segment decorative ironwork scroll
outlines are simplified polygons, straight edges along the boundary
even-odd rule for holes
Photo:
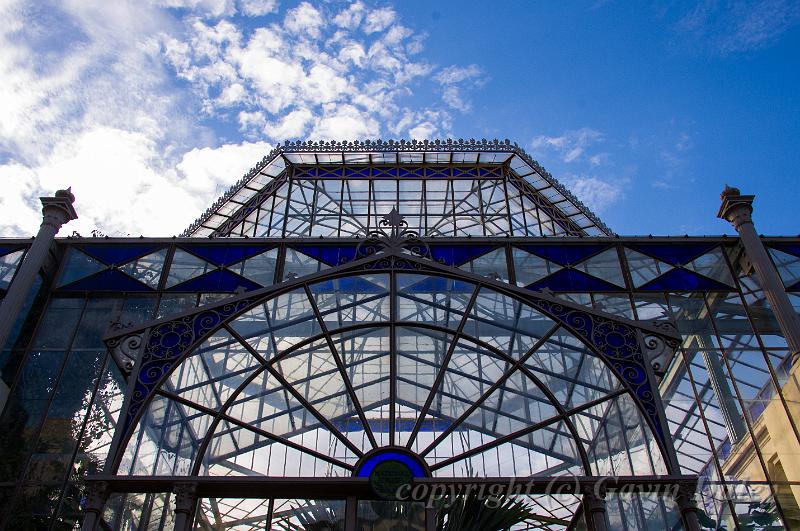
[[[355,259],[367,257],[382,251],[388,252],[405,250],[418,257],[435,260],[427,243],[421,239],[418,233],[408,229],[408,223],[395,207],[379,221],[380,229],[369,233],[366,238],[357,245],[355,253]]]
[[[214,330],[227,318],[253,304],[255,299],[244,298],[190,315],[173,319],[157,325],[150,329],[148,339],[141,356],[141,363],[138,369],[133,391],[124,422],[124,430],[127,432],[138,414],[162,379],[180,360],[182,355],[206,335]]]
[[[647,361],[643,353],[638,331],[627,324],[564,305],[559,302],[533,298],[529,303],[556,319],[571,329],[595,348],[617,373],[628,389],[636,399],[660,441],[665,446],[669,444],[658,414],[657,393],[648,377]]]

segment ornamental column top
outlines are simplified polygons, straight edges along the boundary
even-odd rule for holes
[[[753,210],[752,205],[755,195],[742,195],[738,188],[727,185],[720,195],[722,203],[716,216],[725,220],[731,222],[738,232],[740,225],[752,221],[751,215]]]
[[[69,187],[65,190],[58,190],[53,197],[39,197],[42,204],[43,225],[50,225],[57,231],[64,224],[79,217],[73,205],[76,198]]]

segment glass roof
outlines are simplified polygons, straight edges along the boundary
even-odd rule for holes
[[[519,147],[507,141],[447,141],[427,142],[296,142],[277,147],[223,196],[184,232],[184,236],[318,237],[323,236],[342,237],[364,235],[372,228],[370,218],[358,219],[358,209],[363,207],[364,214],[381,217],[392,208],[381,208],[392,202],[404,215],[418,214],[421,206],[430,204],[441,210],[440,219],[430,219],[416,227],[420,234],[431,236],[502,235],[517,236],[582,235],[595,236],[614,235],[605,224]],[[350,209],[357,219],[345,215],[345,227],[331,227],[330,219],[314,220],[312,214],[318,195],[333,214]],[[499,208],[486,203],[480,192],[484,180],[492,180],[503,197]],[[297,179],[337,178],[341,180],[323,185],[305,184],[308,194],[295,190],[292,198],[291,184]],[[384,182],[379,187],[385,195],[380,199],[374,185],[354,184],[359,180],[385,181],[393,177],[395,185]],[[445,180],[473,182],[454,184],[422,184]],[[404,169],[406,173],[386,171],[387,167]],[[442,196],[442,205],[435,205],[436,193]],[[424,193],[429,187],[434,189],[432,196]],[[316,228],[319,222],[332,230]],[[506,221],[488,220],[493,215]],[[303,209],[308,211],[309,217],[303,219]],[[519,221],[525,214],[532,219]],[[496,192],[490,202],[499,200]],[[462,220],[456,211],[460,206]],[[481,233],[474,231],[484,225]],[[471,226],[467,231],[459,226]]]

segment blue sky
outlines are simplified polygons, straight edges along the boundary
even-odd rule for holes
[[[733,230],[715,216],[725,182],[757,195],[755,219],[764,234],[797,234],[800,230],[793,206],[800,203],[800,95],[800,3],[780,0],[758,0],[644,3],[605,1],[569,2],[423,2],[298,2],[282,0],[158,0],[144,1],[66,0],[52,3],[5,0],[0,5],[0,79],[0,179],[6,191],[0,199],[0,235],[29,236],[38,228],[37,197],[72,184],[81,218],[63,230],[87,233],[96,227],[109,234],[171,235],[178,233],[277,142],[300,138],[509,138],[524,148],[620,234],[721,234]]]

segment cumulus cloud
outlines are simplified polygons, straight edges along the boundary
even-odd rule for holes
[[[567,175],[561,179],[562,183],[580,200],[588,207],[592,210],[599,213],[621,200],[624,196],[625,186],[631,181],[627,178],[618,178],[614,180],[601,179],[595,176],[581,175]]]
[[[477,65],[473,64],[465,67],[454,65],[449,66],[441,70],[434,76],[434,80],[438,82],[442,87],[442,99],[448,106],[459,111],[466,112],[471,109],[471,102],[463,96],[464,87],[474,87],[482,85],[485,81],[482,69]]]
[[[599,150],[605,139],[603,133],[588,127],[568,130],[558,135],[538,135],[531,141],[532,154],[558,176],[560,181],[585,204],[591,209],[597,212],[602,212],[623,199],[631,181],[627,171],[622,174],[614,167],[612,159],[608,152]]]
[[[554,136],[539,135],[534,138],[531,145],[536,156],[546,156],[553,153],[560,157],[562,161],[568,163],[580,160],[588,148],[603,141],[603,135],[599,132],[590,128],[585,127],[580,129],[567,131],[560,135]],[[603,155],[599,156],[596,154],[589,158],[595,164],[601,163],[603,159]]]
[[[34,234],[40,220],[36,198],[72,184],[80,218],[65,228],[86,234],[97,228],[108,234],[177,234],[280,139],[348,139],[390,136],[425,138],[446,135],[452,130],[452,115],[431,98],[444,97],[450,108],[466,111],[470,105],[464,91],[479,84],[483,75],[477,65],[437,67],[424,59],[424,36],[402,24],[396,10],[359,1],[345,4],[303,2],[282,11],[278,0],[155,0],[150,2],[87,0],[46,1],[34,9],[20,0],[7,0],[0,5],[4,25],[0,29],[0,102],[0,177],[5,185],[0,204],[6,214],[0,225],[0,235]],[[416,97],[426,87],[431,97]]]
[[[242,13],[247,16],[254,17],[263,16],[278,10],[278,0],[240,0],[239,5]]]
[[[60,143],[49,157],[32,167],[16,164],[0,165],[0,180],[10,185],[0,202],[5,215],[0,223],[0,235],[29,234],[41,219],[36,204],[36,196],[70,186],[75,196],[79,219],[72,222],[65,229],[67,234],[73,231],[88,235],[95,227],[110,235],[176,235],[208,206],[209,199],[220,194],[231,185],[232,176],[241,175],[269,151],[270,145],[260,142],[224,145],[217,148],[196,148],[184,153],[175,167],[167,167],[157,143],[143,134],[107,127],[99,127]]]

